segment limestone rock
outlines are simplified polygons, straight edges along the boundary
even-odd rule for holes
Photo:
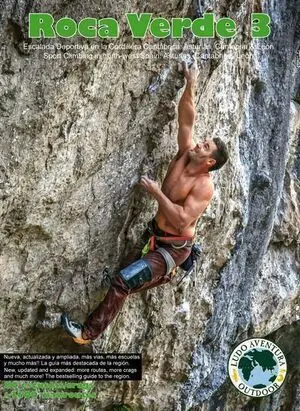
[[[239,394],[228,382],[226,364],[230,352],[239,341],[252,336],[271,337],[276,342],[284,330],[290,336],[288,352],[299,346],[299,295],[300,233],[299,68],[299,6],[296,0],[262,3],[263,11],[271,15],[273,34],[266,40],[252,40],[250,34],[251,1],[204,1],[204,11],[214,11],[217,17],[228,16],[235,20],[239,28],[237,36],[229,41],[218,39],[197,40],[188,31],[182,40],[156,39],[134,40],[126,29],[125,12],[134,10],[171,18],[197,15],[195,2],[102,2],[5,0],[1,10],[0,144],[1,248],[0,258],[1,280],[1,352],[76,352],[88,350],[72,344],[56,324],[59,313],[65,310],[81,321],[105,294],[104,277],[114,275],[138,242],[147,222],[155,213],[156,203],[134,185],[144,172],[161,182],[169,161],[176,152],[176,106],[184,83],[177,64],[184,55],[192,56],[187,44],[198,46],[196,56],[201,69],[197,88],[197,120],[194,139],[199,140],[207,136],[222,137],[229,146],[230,160],[222,170],[214,174],[215,196],[199,223],[197,233],[204,249],[195,282],[189,277],[179,287],[168,285],[129,298],[117,319],[95,344],[95,351],[141,352],[143,356],[143,379],[139,382],[97,383],[98,400],[84,405],[86,410],[114,409],[114,404],[126,404],[135,410],[254,410],[258,403],[266,409],[297,409],[300,403],[299,366],[290,370],[289,383],[274,395],[275,399],[252,400]],[[27,38],[28,12],[50,12],[57,18],[67,15],[77,20],[87,16],[110,16],[118,19],[123,34],[115,44],[162,44],[178,46],[177,56],[169,56],[158,50],[156,58],[130,58],[133,50],[117,51],[123,58],[112,57],[111,41],[98,39],[91,41],[82,38],[33,41]],[[67,57],[63,50],[48,51],[57,58],[44,58],[45,51],[26,48],[23,44],[104,45],[97,59]],[[16,401],[18,409],[79,409],[83,403],[53,402]],[[8,401],[2,409],[10,410],[12,406]]]

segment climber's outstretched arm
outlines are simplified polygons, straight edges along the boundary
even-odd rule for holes
[[[178,108],[178,121],[179,125],[178,132],[178,140],[179,152],[181,153],[193,145],[192,135],[196,114],[194,103],[194,99],[195,89],[196,82],[199,71],[197,66],[197,62],[195,61],[189,70],[187,65],[184,61],[182,64],[184,76],[186,80],[186,84],[185,89],[181,97]]]

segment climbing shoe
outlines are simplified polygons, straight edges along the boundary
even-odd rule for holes
[[[61,325],[68,334],[72,337],[73,337],[74,342],[78,343],[79,344],[87,344],[91,343],[91,340],[85,339],[82,336],[82,330],[83,326],[82,325],[71,320],[69,316],[67,314],[63,313],[61,316]]]

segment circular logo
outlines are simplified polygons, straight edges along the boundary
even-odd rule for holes
[[[280,348],[275,344],[268,340],[260,338],[251,338],[240,343],[232,352],[228,361],[228,372],[231,380],[234,385],[239,391],[248,396],[255,397],[263,397],[271,394],[278,390],[285,380],[287,369],[286,359]]]

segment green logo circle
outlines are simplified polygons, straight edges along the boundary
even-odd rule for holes
[[[253,397],[262,397],[267,396],[278,390],[285,380],[287,369],[286,359],[281,349],[275,344],[268,340],[260,338],[251,338],[240,343],[232,352],[229,358],[228,365],[228,372],[232,383],[239,391],[246,395]]]

